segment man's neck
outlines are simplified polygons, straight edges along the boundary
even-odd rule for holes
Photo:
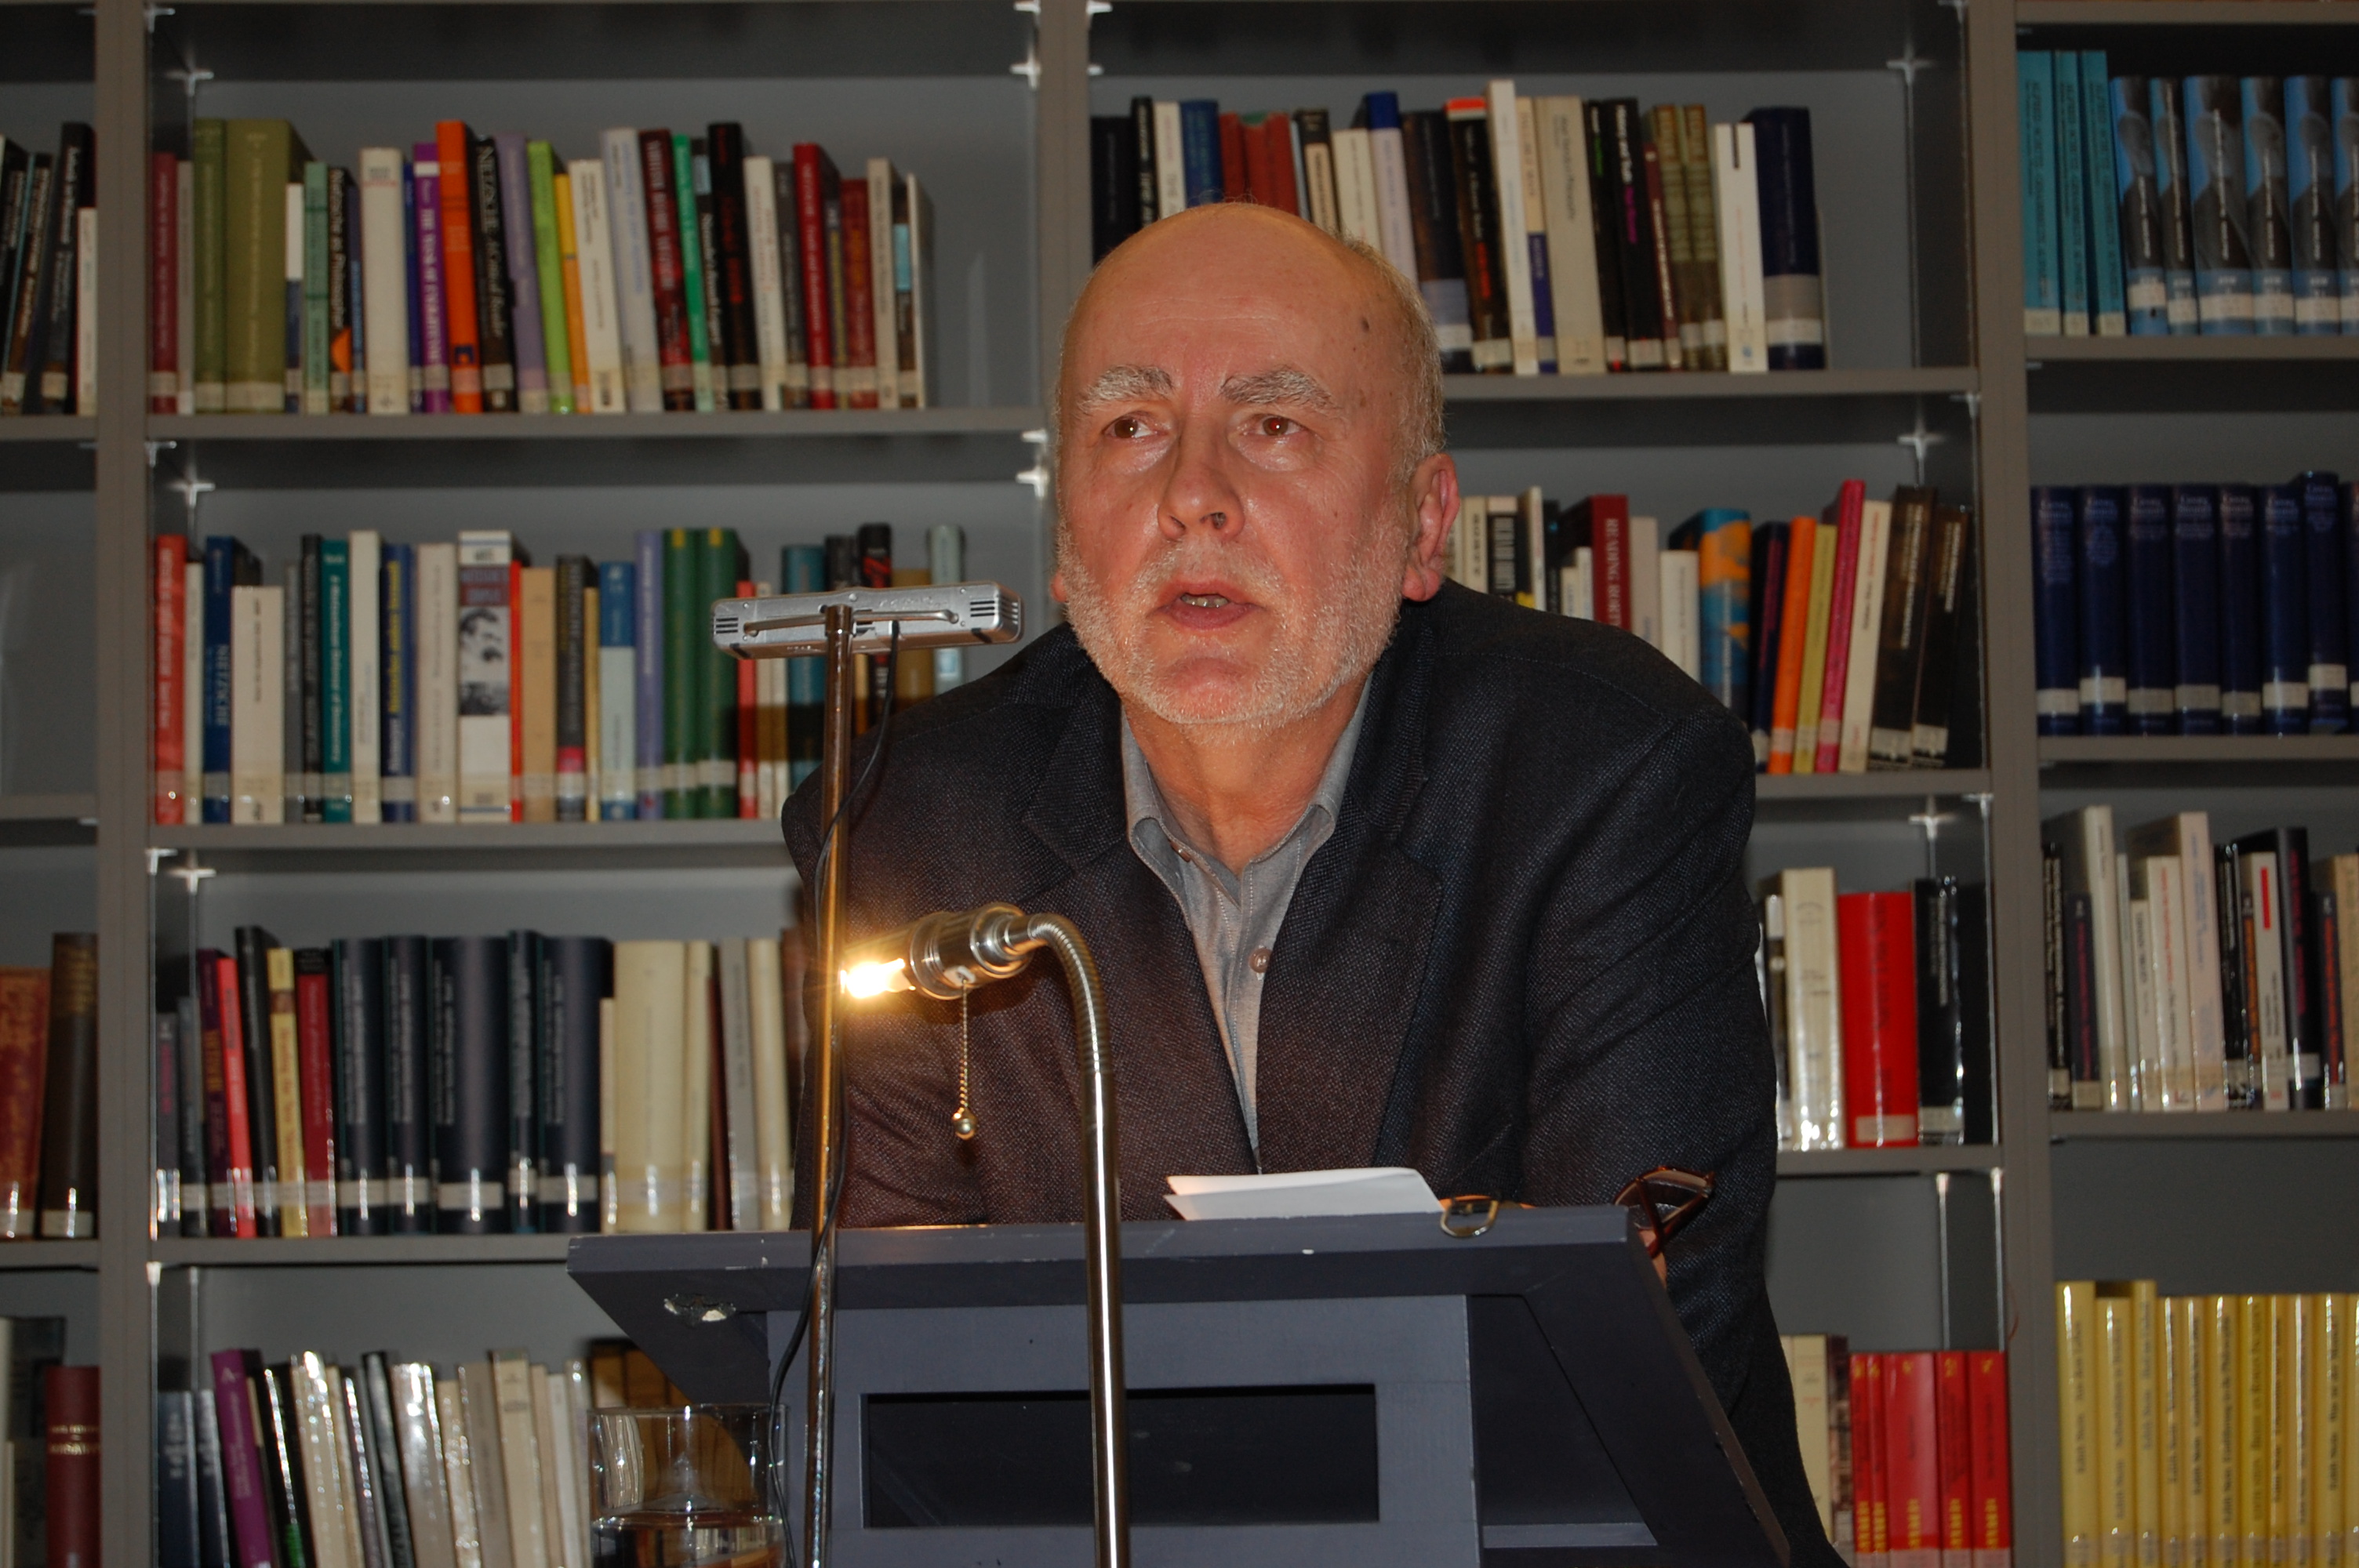
[[[1346,684],[1311,714],[1277,730],[1251,730],[1242,726],[1176,725],[1125,703],[1125,717],[1166,805],[1187,837],[1236,871],[1285,838],[1311,802],[1339,740],[1349,726],[1368,676]]]

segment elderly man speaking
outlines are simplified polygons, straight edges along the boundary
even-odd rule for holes
[[[1411,286],[1374,254],[1272,210],[1222,204],[1152,224],[1100,265],[1069,320],[1057,399],[1058,594],[1070,619],[997,672],[894,720],[887,760],[857,808],[848,862],[851,929],[881,932],[929,912],[1000,900],[1072,917],[1093,943],[1110,999],[1125,1217],[1162,1217],[1166,1175],[1411,1165],[1440,1194],[1481,1193],[1536,1205],[1600,1204],[1658,1166],[1715,1175],[1717,1195],[1667,1251],[1669,1294],[1802,1565],[1832,1563],[1801,1471],[1788,1378],[1764,1284],[1764,1232],[1774,1173],[1773,1069],[1753,970],[1756,927],[1740,868],[1751,821],[1754,758],[1739,721],[1639,639],[1592,622],[1543,615],[1446,583],[1441,562],[1459,503],[1432,328]],[[845,1023],[850,1156],[841,1220],[857,1226],[1074,1221],[1082,1197],[1071,1024],[1060,974],[1044,965],[973,999],[970,1140],[952,1131],[961,1083],[958,1006],[914,1001]],[[808,876],[821,825],[811,787],[787,808],[791,849]]]

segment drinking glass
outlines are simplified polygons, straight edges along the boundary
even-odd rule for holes
[[[593,1411],[589,1429],[594,1566],[606,1568],[784,1568],[787,1538],[766,1490],[768,1411],[760,1404]]]

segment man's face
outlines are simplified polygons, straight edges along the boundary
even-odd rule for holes
[[[1397,347],[1372,282],[1334,252],[1248,209],[1199,221],[1114,259],[1096,283],[1068,342],[1059,471],[1060,568],[1054,586],[1087,650],[1125,700],[1172,723],[1277,728],[1315,710],[1371,666],[1389,635],[1403,592],[1432,592],[1410,558],[1416,510],[1404,470]]]

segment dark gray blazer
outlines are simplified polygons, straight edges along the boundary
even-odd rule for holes
[[[1592,622],[1538,614],[1450,584],[1430,603],[1407,603],[1377,667],[1339,823],[1305,870],[1266,971],[1258,1040],[1261,1170],[1410,1165],[1441,1195],[1482,1193],[1538,1205],[1603,1204],[1630,1178],[1666,1163],[1717,1175],[1716,1198],[1670,1248],[1669,1293],[1802,1565],[1832,1565],[1799,1458],[1790,1389],[1764,1284],[1764,1240],[1775,1169],[1773,1071],[1753,965],[1758,929],[1741,869],[1753,808],[1754,761],[1744,726],[1639,639]],[[993,675],[898,717],[850,835],[849,931],[876,935],[928,912],[1000,901],[1071,916],[1092,943],[1109,997],[1125,1217],[1165,1218],[1165,1176],[1256,1169],[1198,959],[1177,903],[1126,841],[1115,696],[1068,629],[1057,629]],[[853,1226],[1077,1221],[1082,1202],[1073,1040],[1061,976],[1044,962],[975,996],[972,1022],[973,1142],[956,1141],[957,1006],[906,999],[854,1015],[844,1034],[851,1147],[841,1220]],[[810,873],[821,825],[814,780],[783,813],[794,859]]]

